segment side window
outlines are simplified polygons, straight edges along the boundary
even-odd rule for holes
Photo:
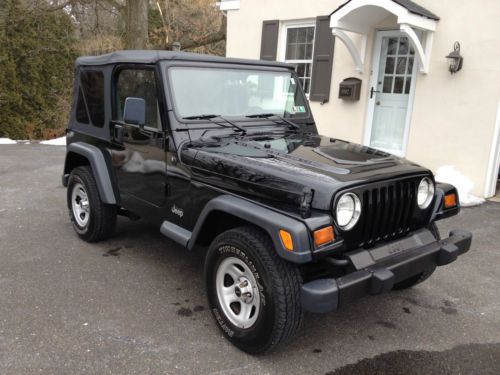
[[[98,71],[89,71],[85,70],[80,72],[80,88],[77,103],[76,114],[76,118],[78,122],[86,124],[90,123],[95,126],[100,127],[104,126],[105,116],[104,93],[104,77],[102,72]]]
[[[152,130],[156,130],[161,131],[162,129],[160,116],[157,97],[157,92],[155,74],[154,70],[146,69],[121,69],[118,73],[115,83],[116,84],[114,93],[115,97],[115,107],[114,120],[119,121],[123,120],[123,111],[126,98],[130,97],[143,98],[146,102],[146,127]]]
[[[306,27],[288,27],[286,30],[286,44],[285,61],[294,65],[301,84],[306,94],[310,94],[310,84],[312,72],[312,66],[315,26],[308,26]]]
[[[84,98],[82,88],[81,90],[81,86],[79,89],[77,102],[76,113],[76,120],[80,123],[87,124],[91,123],[90,122],[87,109]]]

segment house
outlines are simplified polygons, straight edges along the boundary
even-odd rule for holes
[[[407,158],[435,170],[444,165],[451,165],[474,182],[473,194],[482,197],[494,197],[500,161],[500,3],[494,0],[414,0],[313,0],[223,0],[218,4],[227,16],[227,56],[285,61],[294,64],[310,102],[320,133],[330,136],[372,146]]]

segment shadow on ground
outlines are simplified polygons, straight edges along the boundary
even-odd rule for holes
[[[325,373],[327,375],[362,375],[366,374],[375,375],[397,375],[401,374],[414,375],[428,374],[426,375],[470,374],[497,375],[500,371],[500,344],[470,344],[455,347],[452,349],[441,352],[417,351],[401,350],[381,354],[369,359],[364,359],[356,363],[342,367],[332,372]]]

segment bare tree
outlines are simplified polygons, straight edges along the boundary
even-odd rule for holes
[[[161,26],[151,30],[150,36],[151,44],[158,49],[171,49],[173,43],[177,41],[181,43],[182,49],[189,50],[195,50],[222,42],[226,39],[226,18],[222,12],[217,8],[214,0],[157,0],[155,1],[161,20]],[[210,52],[220,53],[220,51],[208,51],[205,49],[199,52]]]
[[[126,40],[125,45],[127,49],[144,49],[148,47],[149,1],[147,0],[127,0],[126,9]]]

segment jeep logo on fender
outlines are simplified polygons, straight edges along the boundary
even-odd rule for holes
[[[176,215],[178,215],[181,219],[183,216],[183,210],[175,206],[175,204],[174,204],[171,209],[171,212]]]

